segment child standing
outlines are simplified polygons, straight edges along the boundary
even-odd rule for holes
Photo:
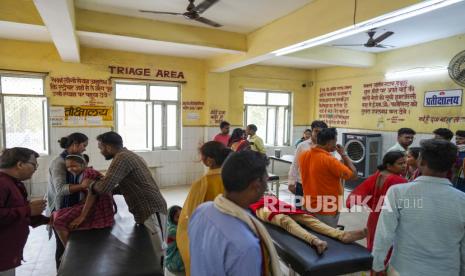
[[[183,261],[178,248],[177,247],[176,237],[177,231],[177,227],[182,208],[179,206],[175,205],[168,209],[167,230],[167,237],[166,244],[167,242],[166,256],[164,260],[165,268],[171,273],[175,275],[180,272],[184,272],[184,266]],[[165,275],[169,274],[165,270]]]
[[[81,202],[71,207],[61,209],[53,213],[53,226],[65,247],[71,231],[103,228],[112,226],[114,223],[113,199],[111,194],[97,195],[93,195],[92,193],[86,192],[85,197]],[[87,161],[83,155],[68,155],[65,159],[65,164],[68,171],[69,172],[81,180],[87,178],[96,180],[103,176],[99,172],[90,167],[87,167],[88,158],[87,156]]]

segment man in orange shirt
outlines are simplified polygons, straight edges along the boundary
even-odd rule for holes
[[[304,198],[305,208],[312,213],[320,220],[333,227],[337,227],[339,216],[339,205],[343,195],[343,187],[341,183],[341,179],[347,180],[357,178],[356,168],[345,153],[342,145],[336,145],[337,139],[337,132],[335,128],[327,128],[318,133],[316,146],[302,154],[299,160],[301,171],[301,175],[304,193]],[[341,157],[343,164],[330,153],[336,150]]]

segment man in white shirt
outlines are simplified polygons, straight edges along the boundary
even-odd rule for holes
[[[416,133],[413,129],[409,128],[400,128],[398,131],[397,142],[396,144],[387,150],[387,152],[394,151],[400,151],[406,153],[408,149],[409,146],[413,143],[414,137]]]
[[[294,159],[290,167],[288,178],[288,189],[297,196],[303,196],[303,192],[302,183],[300,172],[299,163],[298,161],[302,153],[310,149],[316,142],[317,136],[319,132],[323,129],[328,128],[327,124],[323,121],[314,120],[311,125],[311,138],[304,141],[299,144],[295,152]],[[302,203],[300,200],[296,200],[295,203],[296,207],[300,209]]]
[[[422,175],[410,183],[393,186],[388,190],[384,206],[377,225],[373,250],[373,271],[385,271],[384,262],[389,249],[393,247],[388,269],[388,275],[419,275],[426,276],[449,275],[465,275],[465,193],[455,189],[446,175],[456,161],[457,147],[448,141],[435,139],[422,140],[418,162]]]

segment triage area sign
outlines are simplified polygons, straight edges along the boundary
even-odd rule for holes
[[[462,95],[463,89],[454,89],[452,90],[445,90],[429,91],[425,92],[424,103],[424,107],[439,107],[458,106],[462,106]]]

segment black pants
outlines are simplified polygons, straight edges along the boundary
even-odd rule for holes
[[[55,255],[57,274],[61,263],[61,258],[63,254],[65,249],[55,229],[53,229],[54,235],[55,235],[56,245],[56,250]]]
[[[295,196],[298,196],[303,197],[303,188],[301,183],[297,182],[296,181]],[[295,205],[297,209],[302,209],[301,206],[302,208],[301,204],[302,206],[302,201],[295,200],[294,206]],[[296,205],[299,204],[299,206]]]

